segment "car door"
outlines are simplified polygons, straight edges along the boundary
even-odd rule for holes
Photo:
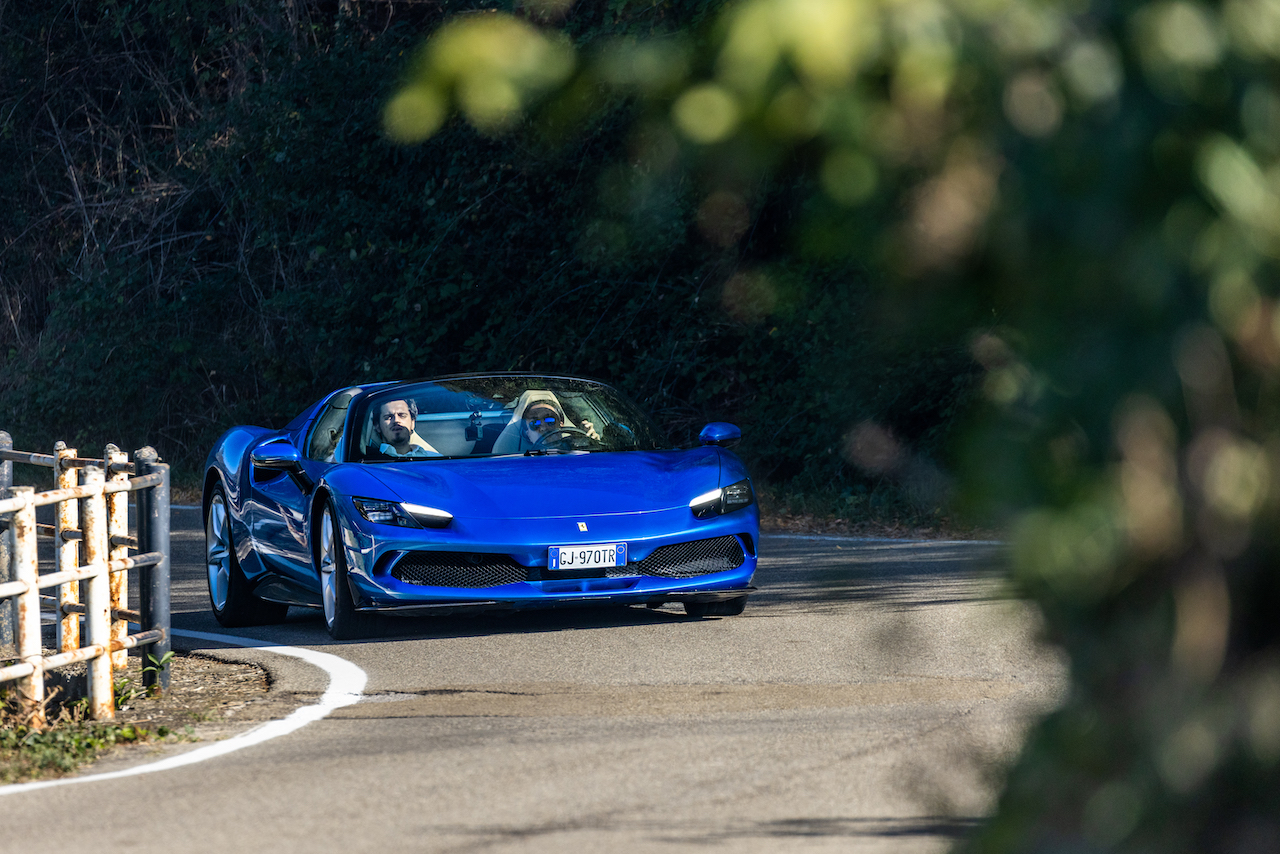
[[[254,466],[251,475],[251,500],[246,513],[254,549],[265,569],[271,573],[307,587],[312,586],[306,528],[306,509],[309,502],[309,495],[299,482],[300,478],[291,473]]]
[[[269,572],[308,590],[318,586],[311,562],[308,515],[313,487],[342,452],[342,436],[354,391],[336,393],[321,409],[319,414],[303,435],[300,471],[284,471],[254,467],[251,475],[253,500],[248,515],[255,550]],[[291,438],[282,437],[276,442],[291,442]]]

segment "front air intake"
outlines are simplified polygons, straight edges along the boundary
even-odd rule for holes
[[[494,587],[527,580],[530,572],[506,555],[485,553],[429,552],[409,552],[395,563],[391,571],[392,576],[405,583],[417,585],[462,588],[477,588]]]
[[[720,537],[674,544],[660,547],[643,560],[630,563],[626,566],[609,569],[608,575],[613,577],[638,575],[671,578],[686,578],[737,569],[745,562],[745,555],[737,537],[728,535]]]

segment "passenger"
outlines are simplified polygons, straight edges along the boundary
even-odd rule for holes
[[[415,400],[410,399],[395,399],[382,402],[373,413],[375,436],[382,441],[378,450],[388,457],[417,457],[442,456],[439,452],[431,446],[417,434],[415,428],[418,411]]]

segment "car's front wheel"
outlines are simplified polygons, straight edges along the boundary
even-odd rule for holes
[[[327,630],[335,640],[357,639],[371,634],[374,627],[374,616],[356,611],[349,584],[345,553],[341,545],[341,537],[335,512],[331,504],[325,503],[318,525],[318,539],[317,566],[320,575],[323,610]]]
[[[232,535],[230,516],[223,488],[220,484],[215,486],[210,498],[205,520],[207,576],[211,608],[219,624],[229,628],[262,625],[282,622],[286,615],[288,605],[265,601],[254,596],[239,564]]]

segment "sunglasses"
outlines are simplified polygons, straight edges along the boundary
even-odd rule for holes
[[[530,419],[526,420],[526,425],[529,430],[537,429],[540,425],[554,426],[559,423],[559,418],[553,415],[538,419]]]

